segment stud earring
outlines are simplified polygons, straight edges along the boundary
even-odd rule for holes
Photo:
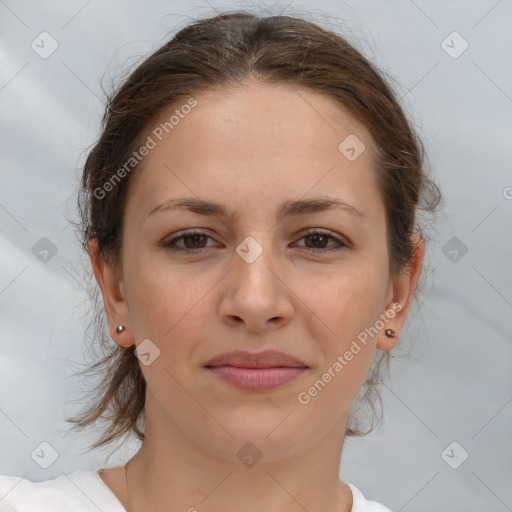
[[[386,329],[385,332],[386,336],[391,337],[396,337],[399,335],[394,330],[390,329]]]
[[[116,332],[119,333],[123,332],[125,329],[126,328],[122,325],[118,325],[117,329],[116,327]]]

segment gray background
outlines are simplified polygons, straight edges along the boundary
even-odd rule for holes
[[[427,144],[432,170],[444,193],[444,212],[433,231],[427,285],[422,293],[422,312],[413,316],[400,340],[411,353],[392,366],[392,378],[383,389],[385,413],[383,428],[364,438],[346,440],[341,470],[342,477],[360,488],[364,494],[398,511],[512,511],[511,461],[512,389],[512,274],[511,265],[512,177],[510,156],[512,100],[512,1],[334,1],[320,0],[308,3],[260,2],[265,14],[310,14],[310,19],[342,32],[400,84],[399,94]],[[64,417],[83,405],[84,381],[72,376],[87,355],[82,343],[87,301],[80,248],[67,219],[76,217],[73,196],[86,149],[96,138],[103,109],[100,82],[108,86],[126,66],[159,47],[165,38],[197,16],[213,15],[215,11],[242,7],[261,12],[249,2],[90,1],[48,2],[0,0],[0,111],[1,115],[0,266],[1,363],[0,374],[0,474],[20,475],[38,482],[80,469],[95,469],[105,464],[106,451],[83,453],[93,434],[69,433]],[[30,456],[43,441],[52,444],[59,456],[47,470],[40,467]],[[60,45],[52,55],[43,60],[30,45],[46,30]],[[58,250],[41,262],[34,247],[45,236]],[[108,466],[123,462],[137,445],[132,442],[108,460]],[[464,40],[446,37],[456,30],[470,46],[459,56]]]

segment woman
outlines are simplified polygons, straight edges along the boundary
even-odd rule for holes
[[[338,479],[344,436],[365,434],[352,421],[350,409],[360,391],[370,403],[380,367],[396,344],[411,306],[422,269],[426,241],[416,221],[420,207],[434,212],[440,194],[423,169],[421,145],[393,94],[377,70],[343,38],[303,19],[280,16],[265,18],[236,11],[190,24],[140,65],[110,99],[101,136],[86,160],[79,202],[83,243],[102,293],[110,337],[118,346],[94,367],[104,373],[95,405],[74,421],[81,428],[107,417],[110,425],[94,448],[133,432],[142,440],[140,450],[124,465],[77,472],[38,484],[8,476],[0,478],[1,511],[92,510],[119,512],[166,511],[388,511],[387,507],[366,499],[357,488]]]

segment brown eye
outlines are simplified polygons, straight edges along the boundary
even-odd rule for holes
[[[301,240],[307,240],[305,247],[306,249],[316,251],[316,252],[338,250],[344,249],[349,247],[348,244],[328,233],[322,231],[314,230],[310,230],[307,234],[303,236]],[[336,244],[330,246],[327,244],[332,241]]]
[[[181,235],[163,243],[163,247],[180,252],[191,253],[199,251],[205,247],[206,240],[210,237],[206,233],[200,232],[190,232]],[[178,246],[176,242],[183,242],[184,246]]]
[[[306,244],[307,247],[320,248],[325,248],[329,240],[329,236],[322,234],[311,234],[313,235],[308,235],[304,237],[305,239],[310,241],[311,245]]]

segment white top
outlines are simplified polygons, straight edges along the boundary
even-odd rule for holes
[[[0,475],[0,512],[89,512],[93,511],[110,512],[127,512],[115,495],[99,476],[98,471],[78,471],[49,480],[40,482],[33,482],[20,477]],[[359,490],[351,484],[348,484],[353,494],[353,504],[351,512],[392,512],[388,508],[374,501],[367,501]]]

